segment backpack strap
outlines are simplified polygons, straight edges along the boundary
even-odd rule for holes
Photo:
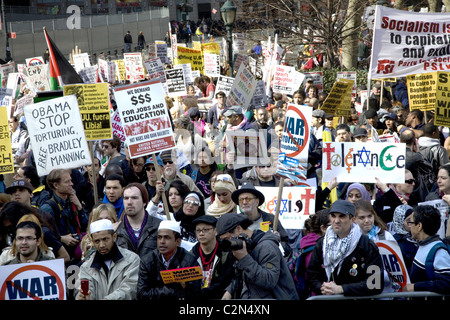
[[[440,241],[434,245],[429,252],[426,258],[425,265],[425,271],[428,279],[430,280],[434,280],[435,278],[434,268],[433,264],[437,250],[442,249],[444,249],[448,251],[448,247],[441,241]]]

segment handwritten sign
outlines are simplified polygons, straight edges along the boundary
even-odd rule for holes
[[[35,156],[36,166],[39,176],[48,175],[52,169],[61,168],[70,169],[92,164],[90,155],[84,131],[76,96],[72,95],[48,100],[38,103],[28,105],[24,107],[24,112],[29,133],[31,145]]]
[[[203,274],[200,266],[193,266],[195,267],[190,267],[174,269],[166,270],[161,270],[160,272],[162,279],[165,284],[186,282],[203,279]]]

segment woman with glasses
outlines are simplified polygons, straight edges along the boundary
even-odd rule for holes
[[[411,206],[417,206],[418,200],[410,197],[416,186],[416,182],[410,170],[405,169],[405,183],[395,184],[387,184],[383,182],[376,178],[376,186],[382,193],[378,195],[376,199],[373,204],[375,211],[382,220],[386,223],[392,222],[395,208],[403,204],[407,204]]]
[[[174,213],[175,220],[180,222],[182,240],[193,246],[197,241],[195,230],[195,225],[193,221],[198,218],[205,215],[204,204],[204,199],[201,193],[194,191],[189,193],[185,196],[183,200],[181,209]]]

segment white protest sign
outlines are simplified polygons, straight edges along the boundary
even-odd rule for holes
[[[155,46],[156,56],[160,59],[162,63],[168,63],[167,48],[167,44],[163,41],[157,41],[155,42]]]
[[[270,161],[267,151],[267,136],[264,130],[257,131],[249,130],[245,131],[241,130],[227,130],[226,133],[228,144],[229,151],[235,153],[235,165],[251,165],[268,164]]]
[[[24,68],[23,72],[27,85],[31,87],[35,88],[36,91],[50,91],[51,89],[50,85],[48,72],[49,68],[49,64],[40,64],[31,66]]]
[[[25,59],[26,65],[26,66],[30,66],[43,65],[45,64],[44,60],[42,56],[38,56],[38,57],[29,58]]]
[[[105,59],[98,59],[98,70],[100,78],[105,82],[111,83],[114,84],[115,82],[115,71],[116,67],[114,62],[103,60]]]
[[[227,97],[228,95],[234,82],[234,78],[221,75],[220,74],[217,81],[215,93],[216,93],[220,91],[224,92]]]
[[[112,134],[117,136],[123,142],[127,141],[126,140],[125,135],[123,128],[118,110],[116,110],[111,116],[111,120]]]
[[[368,79],[378,79],[392,77],[403,77],[409,75],[438,71],[445,71],[450,69],[449,59],[450,55],[448,34],[450,30],[450,13],[440,13],[409,12],[377,5],[376,7],[371,59]]]
[[[141,53],[137,52],[136,53],[132,52],[130,53],[124,53],[124,58],[123,58],[127,80],[130,80],[130,82],[134,82],[143,80],[145,79],[143,63],[142,57]]]
[[[31,144],[35,158],[36,166],[39,176],[47,175],[52,170],[58,168],[70,169],[92,164],[92,162],[83,126],[76,96],[72,95],[48,100],[35,104],[31,104],[24,107],[24,112],[28,129]]]
[[[310,132],[312,115],[312,107],[305,106],[301,106],[294,104],[289,104],[287,110],[285,123],[280,144],[280,152],[278,162],[277,174],[293,180],[296,185],[300,185],[306,182],[306,178],[308,162]]]
[[[220,74],[220,56],[216,54],[206,53],[204,53],[204,74],[210,77],[218,77]]]
[[[308,219],[310,215],[315,213],[315,204],[316,188],[302,187],[283,187],[282,197],[279,214],[279,220],[285,229],[302,229],[304,226],[304,222]],[[277,199],[278,195],[278,187],[262,187],[256,186],[255,188],[264,194],[265,202],[259,208],[264,211],[269,213],[274,214],[276,210]]]
[[[161,82],[165,82],[166,80],[165,76],[164,67],[159,57],[155,59],[152,59],[144,61],[144,64],[146,69],[149,76],[149,80],[156,80]]]
[[[182,69],[184,74],[184,79],[186,86],[192,85],[194,82],[192,75],[192,68],[191,63],[184,63],[186,64],[182,64],[174,65],[173,69]]]
[[[441,215],[441,224],[439,229],[437,233],[439,235],[441,239],[444,239],[446,235],[446,223],[448,218],[449,212],[449,207],[448,203],[444,200],[440,199],[435,199],[437,200],[434,200],[418,203],[418,205],[428,205],[432,206],[437,209],[438,209]]]
[[[380,240],[376,241],[383,263],[385,271],[387,272],[392,283],[394,291],[399,291],[407,285],[410,281],[408,271],[405,264],[401,250],[397,242],[392,240]]]
[[[55,259],[46,261],[38,262],[5,265],[0,267],[0,300],[66,300],[66,283],[64,261],[63,259]]]
[[[237,73],[229,94],[227,97],[226,104],[228,107],[237,105],[242,107],[244,111],[247,111],[251,101],[253,95],[256,88],[257,81],[254,75],[242,64],[241,65]]]
[[[128,146],[131,158],[134,158],[175,148],[175,143],[173,131],[169,116],[169,112],[165,100],[163,88],[161,82],[141,82],[141,83],[119,87],[114,89],[114,94],[119,112],[125,135],[128,142]]]
[[[323,176],[323,182],[331,182],[334,177],[337,177],[337,181],[342,182],[376,183],[375,177],[386,183],[404,183],[405,179],[405,156],[406,148],[404,143],[385,143],[367,142],[363,143],[351,142],[323,142],[322,172]]]
[[[82,69],[90,67],[91,65],[88,53],[81,53],[79,54],[74,54],[72,57],[74,63],[74,67],[77,72],[81,71]]]
[[[259,80],[258,79],[256,88],[253,96],[251,101],[251,105],[256,107],[263,106],[267,106],[268,102],[265,86],[263,80]]]
[[[187,94],[187,87],[184,78],[184,70],[181,68],[176,68],[174,69],[165,70],[165,74],[168,93],[169,98],[170,97],[175,97],[182,96]]]
[[[305,77],[305,82],[310,79],[312,79],[313,83],[316,87],[318,90],[318,92],[323,92],[323,73],[322,71],[319,71],[315,72],[306,72],[304,73]]]
[[[296,71],[294,67],[280,65],[276,65],[274,69],[273,92],[285,94],[289,95],[293,95],[294,92],[298,90],[303,81],[305,77],[302,73]]]

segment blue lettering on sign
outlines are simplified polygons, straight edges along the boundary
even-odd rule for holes
[[[386,271],[390,273],[395,272],[401,272],[401,269],[398,261],[395,255],[382,255],[383,263],[386,270]]]
[[[23,299],[30,297],[36,296],[41,297],[58,294],[58,290],[56,281],[55,277],[51,276],[47,276],[42,278],[37,278],[25,279],[21,280],[7,281],[7,288],[8,296],[10,300]]]

